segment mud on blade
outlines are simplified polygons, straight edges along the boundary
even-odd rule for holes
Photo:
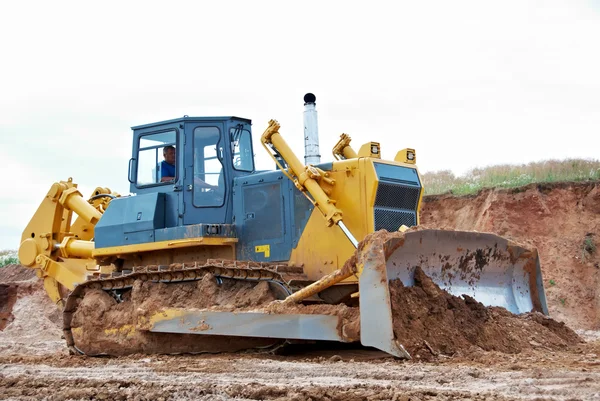
[[[392,239],[385,246],[390,252],[386,262],[387,280],[400,279],[405,286],[412,286],[414,282],[414,270],[417,265],[441,288],[456,296],[466,294],[487,306],[501,306],[515,314],[536,311],[548,314],[537,250],[527,248],[495,235],[486,233],[458,231],[423,230],[405,233],[404,241]]]
[[[536,311],[548,314],[537,250],[528,248],[492,234],[475,232],[415,229],[402,233],[392,233],[378,232],[365,239],[358,254],[358,265],[363,268],[359,283],[360,289],[361,344],[373,346],[400,357],[410,357],[394,334],[389,286],[390,281],[400,279],[406,287],[414,286],[414,271],[418,266],[442,289],[455,296],[468,295],[487,306],[500,306],[516,314]]]

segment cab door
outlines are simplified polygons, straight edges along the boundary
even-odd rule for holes
[[[160,225],[167,227],[174,227],[180,225],[183,205],[181,192],[182,188],[183,166],[181,162],[183,154],[182,148],[183,136],[182,126],[175,122],[170,123],[151,124],[144,126],[134,127],[133,150],[129,165],[128,179],[130,183],[130,192],[139,195],[162,193],[161,197],[164,201],[164,219]],[[175,177],[164,181],[161,175],[161,165],[164,161],[165,150],[170,147],[175,148]]]
[[[225,131],[225,125],[223,121],[186,122],[185,172],[184,183],[184,199],[185,207],[183,219],[184,225],[204,223],[209,224],[222,224],[231,223],[231,212],[227,206],[231,190],[229,183],[231,173],[228,168],[231,157]]]

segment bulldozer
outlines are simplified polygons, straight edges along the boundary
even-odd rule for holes
[[[131,193],[125,197],[105,187],[97,187],[88,199],[84,198],[71,178],[53,184],[23,232],[18,255],[22,265],[36,270],[51,301],[63,311],[64,337],[71,352],[92,355],[121,355],[133,353],[199,353],[275,347],[283,342],[337,341],[373,347],[400,358],[411,358],[394,330],[390,283],[399,279],[406,287],[414,284],[415,269],[419,268],[438,285],[453,295],[467,294],[486,305],[503,307],[514,313],[537,311],[548,314],[537,251],[491,233],[443,230],[420,227],[419,212],[425,190],[416,165],[416,149],[400,149],[392,160],[382,159],[380,142],[367,142],[356,151],[351,145],[351,137],[343,133],[332,151],[333,161],[320,162],[315,95],[304,96],[305,162],[301,161],[282,136],[279,123],[272,119],[259,140],[275,164],[275,170],[259,171],[255,167],[251,120],[237,117],[184,117],[133,127],[132,153],[127,174]]]

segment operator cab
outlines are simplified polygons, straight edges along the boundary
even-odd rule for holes
[[[233,207],[232,184],[234,178],[254,173],[254,166],[250,120],[236,117],[185,117],[181,118],[133,127],[133,144],[128,177],[130,184],[130,192],[139,195],[161,193],[165,203],[165,227],[172,227],[197,224],[232,224]],[[172,164],[164,157],[170,147],[175,147],[175,160]],[[175,176],[170,178],[172,170]]]

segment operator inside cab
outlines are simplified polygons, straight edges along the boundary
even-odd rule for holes
[[[163,154],[164,160],[160,164],[160,181],[163,182],[174,181],[176,177],[176,166],[175,168],[176,152],[175,147],[171,145],[163,147]],[[198,177],[194,177],[194,183],[198,188],[216,189],[217,187],[209,184],[204,181]]]
[[[161,182],[166,182],[175,180],[176,172],[175,162],[176,156],[175,147],[170,145],[163,148],[163,154],[164,160],[160,164],[160,172]]]

